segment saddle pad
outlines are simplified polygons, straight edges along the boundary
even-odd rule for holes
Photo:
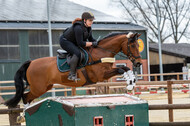
[[[65,59],[60,59],[57,55],[57,66],[60,72],[65,72],[70,71],[70,67],[67,62],[67,61],[66,57]],[[85,66],[86,66],[86,65],[88,61],[88,54],[84,49],[80,50],[85,54],[85,58],[79,67],[78,65],[77,68],[78,69],[79,69]]]

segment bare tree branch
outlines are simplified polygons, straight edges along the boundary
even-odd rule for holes
[[[190,9],[190,0],[159,0],[159,13],[160,29],[160,33],[161,41],[162,43],[168,40],[173,40],[170,38],[173,38],[174,42],[177,43],[184,37],[188,39],[188,34],[190,37],[190,13],[189,15]],[[123,7],[126,12],[127,18],[131,18],[133,22],[148,27],[149,31],[148,36],[148,40],[151,42],[156,42],[158,39],[158,35],[157,31],[158,31],[156,19],[156,5],[155,0],[117,0],[118,3]]]
[[[187,26],[189,25],[190,21],[190,19],[189,19],[186,25],[179,38],[179,40],[180,40],[187,29],[188,27]]]
[[[137,20],[135,18],[127,8],[125,5],[122,1],[122,0],[119,1],[120,3],[125,9],[131,17],[135,22],[136,24],[137,22]]]
[[[163,6],[164,5],[169,17],[172,30],[172,32],[175,39],[175,34],[174,23],[172,19],[172,16],[171,16],[169,7],[170,5],[169,6],[167,1],[166,4],[164,0],[163,2]]]

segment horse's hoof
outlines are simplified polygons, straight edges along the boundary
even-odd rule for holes
[[[21,123],[25,122],[25,118],[22,116],[18,116],[17,119],[17,123]]]

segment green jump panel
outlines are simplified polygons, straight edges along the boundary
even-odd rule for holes
[[[113,95],[89,95],[85,96],[65,97],[58,97],[54,98],[50,97],[43,100],[34,104],[27,108],[25,112],[26,122],[26,126],[98,126],[96,125],[103,126],[130,126],[145,126],[149,126],[148,113],[148,105],[147,101],[139,99],[139,98],[125,94],[115,94]]]

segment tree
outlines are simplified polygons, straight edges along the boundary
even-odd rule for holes
[[[160,34],[161,42],[171,41],[177,43],[179,43],[182,38],[190,39],[190,0],[159,0],[159,14],[160,30]],[[158,34],[157,29],[158,31],[156,15],[156,0],[143,0],[145,1],[139,0],[112,0],[117,3],[125,9],[124,13],[127,19],[130,19],[130,21],[144,26],[148,28],[148,32],[149,32],[148,38],[150,42],[157,42],[158,38]]]

